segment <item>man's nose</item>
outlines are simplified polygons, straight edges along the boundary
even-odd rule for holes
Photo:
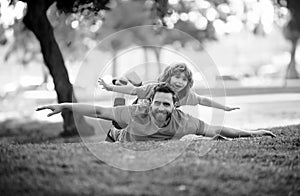
[[[166,108],[162,105],[164,104],[160,104],[158,109],[160,110],[164,110]]]

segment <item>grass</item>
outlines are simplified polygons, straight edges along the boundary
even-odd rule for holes
[[[257,138],[237,139],[230,141],[214,141],[197,139],[189,142],[188,146],[178,158],[165,166],[146,171],[126,171],[110,166],[93,155],[85,145],[81,142],[64,143],[60,140],[45,140],[41,143],[37,139],[32,142],[28,139],[24,140],[9,140],[15,142],[1,142],[0,147],[0,195],[114,195],[300,195],[300,124],[286,127],[278,127],[270,129],[278,136],[274,138],[267,137]],[[147,142],[120,144],[100,143],[91,144],[107,156],[111,156],[108,151],[119,145],[130,149],[143,150],[171,143],[164,153],[167,157],[175,154],[177,149],[187,144],[187,141],[171,141],[167,142]],[[114,154],[120,160],[131,163],[128,154],[116,150]],[[204,144],[208,144],[214,147],[204,156],[201,150]]]

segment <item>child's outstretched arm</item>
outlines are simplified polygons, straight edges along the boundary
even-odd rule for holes
[[[119,86],[111,84],[106,83],[102,78],[99,78],[98,81],[99,85],[102,85],[104,90],[105,88],[106,90],[120,93],[132,95],[137,95],[136,87],[137,89],[137,87],[130,85]]]
[[[232,111],[237,109],[241,109],[238,107],[231,107],[225,106],[210,99],[204,97],[200,97],[199,95],[198,100],[199,98],[199,104],[202,105],[215,108],[224,110],[225,111]]]

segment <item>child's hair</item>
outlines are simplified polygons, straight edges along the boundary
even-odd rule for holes
[[[184,97],[189,92],[191,87],[192,87],[194,82],[193,79],[191,70],[189,69],[185,63],[173,63],[165,68],[162,74],[159,76],[158,81],[159,82],[165,82],[169,84],[170,84],[170,81],[171,77],[178,73],[184,72],[188,80],[188,82],[186,86],[178,95],[180,98]]]

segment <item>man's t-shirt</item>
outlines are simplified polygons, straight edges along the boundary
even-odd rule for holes
[[[169,122],[165,126],[161,128],[157,127],[154,121],[152,116],[149,112],[149,105],[138,105],[127,106],[123,106],[115,107],[113,110],[115,117],[115,119],[118,123],[127,124],[126,128],[119,130],[114,129],[112,135],[116,141],[140,141],[157,140],[178,139],[185,135],[190,134],[204,135],[204,122],[185,113],[180,110],[176,109],[172,112]]]
[[[179,106],[186,105],[196,105],[200,104],[201,98],[200,96],[191,90],[183,97],[183,98],[179,100]],[[157,83],[152,83],[145,85],[139,87],[138,86],[136,90],[137,92],[137,97],[140,99],[145,99],[151,97],[154,87],[159,84]]]

